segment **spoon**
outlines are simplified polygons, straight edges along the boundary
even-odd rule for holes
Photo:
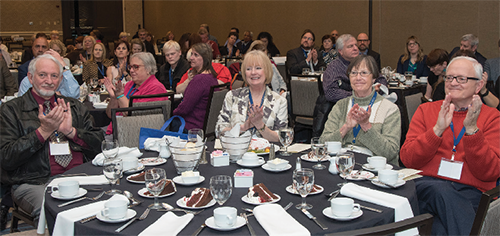
[[[134,205],[134,206],[139,204],[143,202],[142,201],[138,201],[138,200],[134,198],[132,193],[126,190],[124,190],[123,193],[128,199],[132,201],[132,205]]]

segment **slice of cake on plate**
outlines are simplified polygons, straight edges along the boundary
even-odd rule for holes
[[[211,194],[209,189],[205,188],[195,188],[191,193],[191,194],[184,197],[183,200],[187,207],[202,207],[207,205],[213,198]]]
[[[145,173],[144,171],[139,174],[130,176],[129,179],[129,180],[140,181],[145,181]]]
[[[166,195],[177,191],[176,188],[175,184],[172,180],[168,179],[166,179],[166,183],[164,188],[160,194],[158,195],[161,196]],[[148,191],[147,191],[143,194],[149,196],[154,196],[153,194]]]
[[[247,195],[248,200],[253,203],[262,203],[271,202],[278,199],[278,196],[277,196],[270,191],[263,183],[259,183],[249,188]]]

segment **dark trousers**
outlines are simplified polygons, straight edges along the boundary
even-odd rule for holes
[[[425,176],[415,180],[416,188],[418,199],[420,214],[429,213],[434,216],[434,220],[432,230],[432,235],[469,235],[475,216],[481,196],[482,192],[471,186],[451,181]]]

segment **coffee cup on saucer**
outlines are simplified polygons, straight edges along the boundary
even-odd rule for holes
[[[136,157],[131,156],[121,157],[122,161],[123,169],[125,171],[132,169],[134,169],[138,167],[138,158]]]
[[[51,190],[55,193],[57,192],[61,197],[72,197],[77,195],[79,191],[79,182],[77,181],[65,181],[60,183],[59,182],[58,186],[52,186]]]
[[[248,152],[244,154],[242,158],[242,163],[248,165],[250,165],[259,164],[260,158],[258,155],[252,152]]]
[[[116,220],[124,218],[127,214],[128,206],[128,202],[123,200],[109,200],[111,201],[107,201],[104,205],[104,209],[101,210],[101,214],[105,217],[111,220]]]
[[[196,183],[200,178],[199,172],[197,171],[184,171],[186,172],[182,172],[181,175],[182,181],[185,183]]]
[[[341,150],[342,144],[341,142],[326,142],[327,149],[328,153],[335,153],[335,154],[339,152]]]
[[[346,217],[350,216],[354,213],[352,212],[356,212],[360,211],[360,204],[354,203],[354,200],[350,198],[338,197],[340,198],[334,198],[330,201],[331,205],[332,214],[339,217]]]
[[[380,182],[391,185],[395,185],[398,182],[399,174],[397,171],[393,170],[382,170],[378,171],[378,178]]]
[[[229,228],[235,225],[237,218],[237,209],[233,207],[219,207],[215,209],[214,208],[213,214],[214,212],[214,219],[215,225],[216,225],[221,228]]]
[[[371,157],[367,157],[367,161],[369,165],[369,167],[374,169],[377,170],[385,169],[386,165],[386,161],[387,161],[385,157],[377,156],[373,156]]]

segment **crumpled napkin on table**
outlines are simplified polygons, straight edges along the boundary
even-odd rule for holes
[[[279,235],[288,236],[292,236],[294,235],[301,236],[312,235],[309,231],[294,218],[283,209],[284,208],[277,204],[263,204],[255,207],[253,211],[255,216],[257,220],[268,234],[271,236]]]
[[[138,235],[141,236],[147,236],[149,235],[154,236],[161,235],[165,236],[167,235],[171,235],[175,236],[176,235],[185,228],[187,224],[191,221],[194,216],[193,214],[186,214],[182,216],[178,217],[173,212],[167,212],[162,216],[155,222],[149,226]]]
[[[137,147],[132,148],[126,147],[119,147],[118,156],[120,158],[131,156],[134,157],[139,157],[143,155],[139,150]],[[100,153],[93,159],[92,164],[96,166],[102,166],[104,162],[105,157],[104,156],[102,153]]]
[[[144,146],[145,150],[154,151],[160,152],[160,143],[165,143],[167,139],[171,146],[172,145],[177,145],[181,140],[179,137],[169,136],[166,135],[161,138],[147,138],[144,143]]]

